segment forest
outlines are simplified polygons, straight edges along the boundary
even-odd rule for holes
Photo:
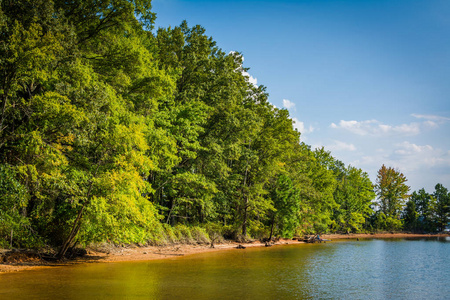
[[[449,221],[450,193],[439,183],[431,195],[423,189],[411,194],[405,176],[397,169],[381,166],[375,184],[363,170],[340,161],[324,148],[313,149],[303,142],[287,110],[277,108],[270,103],[265,87],[250,83],[239,52],[223,52],[200,25],[190,27],[186,21],[173,28],[154,28],[155,15],[148,0],[0,0],[0,247],[33,248],[48,246],[58,248],[58,257],[63,257],[69,247],[99,242],[149,244],[204,242],[222,238],[239,240],[297,236],[309,233],[395,231],[431,232],[442,231]]]

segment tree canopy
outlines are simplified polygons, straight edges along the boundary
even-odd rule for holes
[[[249,82],[240,52],[223,52],[200,25],[190,27],[186,21],[175,27],[153,29],[155,15],[151,10],[151,2],[146,0],[71,1],[49,0],[2,0],[0,11],[0,245],[14,247],[35,247],[50,245],[58,248],[60,258],[75,244],[87,245],[92,242],[143,243],[182,239],[196,230],[238,239],[296,235],[329,231],[358,232],[369,228],[368,221],[375,214],[370,206],[375,196],[368,174],[354,166],[346,166],[323,148],[313,150],[301,140],[301,133],[296,130],[287,110],[273,107],[264,86],[257,86]],[[379,173],[376,189],[385,219],[398,220],[408,189],[405,176],[397,171],[383,166]],[[440,185],[434,194],[436,227],[442,228],[448,218],[448,191]],[[415,210],[424,215],[427,208],[415,200]]]

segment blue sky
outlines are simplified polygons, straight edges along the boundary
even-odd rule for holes
[[[156,27],[178,26],[185,19],[190,26],[201,24],[224,52],[238,51],[245,57],[244,66],[250,68],[249,73],[257,83],[266,86],[271,103],[280,108],[287,108],[301,133],[301,139],[314,148],[324,146],[338,159],[368,172],[373,182],[382,164],[397,168],[406,175],[412,191],[423,188],[432,193],[437,182],[450,189],[450,0],[426,0],[328,1],[324,0],[284,1],[213,1],[153,0],[153,11],[157,14]]]

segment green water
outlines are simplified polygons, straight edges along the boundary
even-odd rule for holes
[[[233,249],[228,251],[208,253],[159,261],[141,262],[110,263],[106,264],[98,263],[31,271],[0,275],[0,299],[450,299],[450,238],[433,239],[407,240],[402,239],[388,240],[336,241],[320,244],[289,245],[266,248],[248,248],[244,250]]]

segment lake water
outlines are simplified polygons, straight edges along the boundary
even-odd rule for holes
[[[158,261],[87,264],[75,266],[61,267],[0,275],[0,299],[267,299],[450,299],[450,238],[408,240],[402,239],[386,239],[334,241],[320,244],[307,244],[254,248],[207,253]]]

